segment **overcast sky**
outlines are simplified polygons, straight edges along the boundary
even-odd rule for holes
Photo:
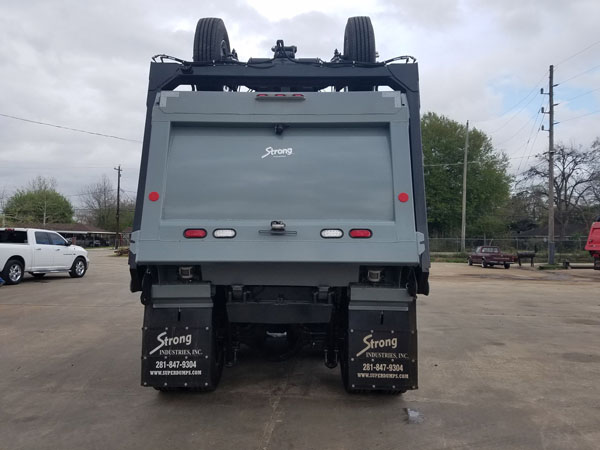
[[[0,189],[12,192],[37,175],[56,177],[58,188],[76,204],[83,187],[106,174],[116,180],[115,165],[123,165],[123,190],[130,195],[136,190],[144,122],[148,68],[151,56],[161,52],[190,60],[195,23],[199,17],[223,17],[232,43],[241,59],[271,56],[270,47],[280,38],[298,47],[298,56],[330,59],[335,48],[342,50],[345,24],[348,16],[371,15],[380,59],[409,54],[416,57],[420,67],[422,112],[433,111],[461,122],[469,121],[492,137],[495,147],[509,154],[512,172],[523,171],[547,145],[547,132],[537,130],[548,119],[537,111],[547,104],[547,97],[539,94],[540,87],[548,88],[548,65],[555,64],[556,100],[556,141],[587,146],[600,134],[600,2],[596,0],[409,0],[401,1],[351,0],[285,2],[280,0],[221,1],[126,1],[33,0],[22,2],[3,2],[0,18],[0,76],[3,86],[0,114],[122,137],[132,141],[113,139],[34,124],[0,116]]]

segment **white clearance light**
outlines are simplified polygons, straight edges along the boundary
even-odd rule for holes
[[[320,234],[322,238],[341,238],[343,235],[343,231],[339,229],[323,229]]]
[[[236,235],[236,231],[233,229],[217,229],[213,231],[213,236],[216,238],[234,238]]]

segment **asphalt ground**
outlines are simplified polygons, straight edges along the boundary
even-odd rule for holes
[[[400,396],[350,395],[343,390],[339,369],[326,369],[319,354],[306,353],[285,362],[269,362],[250,353],[241,353],[239,365],[226,369],[216,393],[162,393],[140,386],[140,358],[142,311],[137,295],[129,293],[126,259],[113,257],[107,250],[90,251],[92,264],[86,277],[74,280],[65,275],[51,275],[40,281],[28,276],[20,286],[0,286],[0,449],[400,449],[472,448],[477,449],[600,449],[600,272],[589,270],[554,271],[469,267],[465,264],[433,264],[430,296],[418,298],[420,389]]]

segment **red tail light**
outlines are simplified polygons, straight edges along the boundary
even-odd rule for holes
[[[368,238],[372,237],[372,231],[368,229],[351,229],[349,233],[350,237],[355,238]]]
[[[206,230],[204,229],[186,229],[184,232],[184,237],[187,238],[205,238],[207,234]]]

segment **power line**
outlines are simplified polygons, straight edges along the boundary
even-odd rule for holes
[[[598,90],[600,90],[600,87],[585,92],[577,95],[568,99],[567,99],[562,102],[568,102],[583,96],[589,94]]]
[[[531,117],[530,120],[524,123],[513,135],[497,144],[496,145],[496,146],[500,146],[510,141],[515,137],[520,134],[522,130],[526,128],[527,124],[528,126],[531,121]],[[537,113],[534,117],[534,123],[537,119]]]
[[[583,53],[596,45],[600,44],[600,40],[589,45],[581,50],[562,60],[555,64],[555,67],[565,62],[570,60],[579,55]]]
[[[0,163],[4,163],[7,165],[4,168],[12,170],[17,169],[20,171],[27,170],[33,171],[52,170],[79,169],[108,169],[110,166],[64,166],[66,165],[60,166],[23,166],[13,165],[12,162],[0,160]],[[137,171],[140,168],[126,167],[122,167],[131,170]]]
[[[538,126],[537,127],[537,131],[534,136],[533,140],[525,161],[527,163],[531,156],[531,152],[535,149],[535,146],[536,142],[541,130],[541,126],[544,119],[543,115]]]
[[[524,154],[527,154],[527,158],[525,160],[526,162],[529,158],[529,155],[531,151],[531,148],[528,154],[527,150],[537,124],[538,119],[541,114],[541,107],[544,101],[544,99],[542,96],[542,100],[538,109],[537,115],[535,116],[532,127],[529,134],[528,138],[524,146]],[[518,173],[523,162],[522,158],[518,166],[517,171]],[[539,131],[539,125],[538,127],[538,133]],[[543,115],[542,117],[542,122],[543,120]]]
[[[558,83],[560,85],[577,78],[583,75],[595,70],[595,69],[600,68],[600,65],[596,65],[586,70],[576,74]]]
[[[126,141],[130,142],[141,143],[141,141],[102,133],[85,130],[59,125],[23,118],[6,114],[0,113],[0,116],[16,120],[34,124],[47,126],[60,129],[82,133],[92,135]]]
[[[462,165],[465,163],[463,162],[457,162],[455,163],[448,163],[424,164],[424,167],[433,167],[452,166]],[[467,164],[479,164],[487,162],[488,161],[468,161]],[[523,157],[515,157],[507,158],[507,160],[512,160],[525,158],[525,156],[521,156]]]
[[[501,118],[507,115],[516,108],[521,105],[521,103],[531,96],[535,92],[539,91],[539,86],[541,82],[547,76],[547,70],[541,78],[535,83],[535,87],[526,95],[513,106],[510,108],[503,114],[500,117],[483,121],[478,121],[474,123],[481,123],[488,122],[492,120],[496,120]],[[490,133],[492,134],[498,131],[503,128],[506,124],[506,123],[495,131]],[[514,116],[509,119],[507,123],[511,121]],[[517,112],[515,116],[520,112],[523,108]],[[528,102],[526,106],[531,102]],[[532,99],[536,97],[534,96]]]
[[[577,119],[588,116],[600,113],[600,110],[596,110],[585,114],[570,118],[563,120],[557,123],[562,123]]]

